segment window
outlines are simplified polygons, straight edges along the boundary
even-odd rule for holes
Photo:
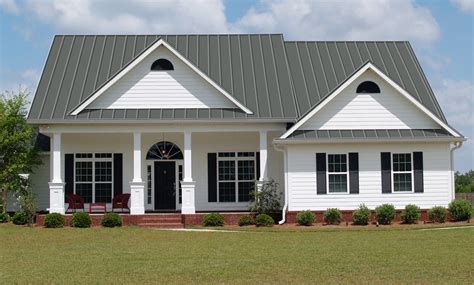
[[[166,59],[161,58],[153,62],[151,69],[153,71],[163,71],[174,70],[173,64],[168,60]]]
[[[360,93],[364,94],[371,93],[380,93],[380,89],[378,85],[375,83],[371,81],[363,81],[357,88],[356,93]]]
[[[256,152],[222,152],[218,154],[218,202],[246,202],[250,201],[250,195],[255,186],[256,168]]]
[[[393,153],[392,162],[393,160],[393,192],[412,192],[412,177],[413,173],[412,168],[412,162],[411,153]]]
[[[153,145],[148,151],[146,157],[147,160],[158,160],[179,159],[183,159],[183,155],[179,147],[175,144],[171,142],[167,141],[162,141]]]
[[[147,165],[147,204],[151,205],[152,203],[152,169],[151,165]]]
[[[94,154],[90,153],[77,153],[75,156],[75,193],[83,198],[86,203],[111,203],[113,192],[113,162],[111,153],[98,153]]]
[[[347,154],[329,154],[327,159],[328,163],[327,171],[328,175],[328,193],[347,193],[348,191],[347,183],[348,179]]]
[[[182,202],[182,187],[181,183],[183,180],[183,165],[179,164],[181,165],[178,165],[178,174],[179,196],[179,204],[183,203]]]

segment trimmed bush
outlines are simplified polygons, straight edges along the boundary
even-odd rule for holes
[[[18,211],[20,212],[16,212],[12,218],[12,222],[16,225],[25,225],[27,224],[29,219],[28,215],[24,212],[22,211]]]
[[[5,213],[0,213],[0,223],[8,223],[10,221],[10,217],[9,214]]]
[[[85,212],[77,212],[73,214],[71,224],[72,227],[82,228],[86,228],[91,227],[92,221],[92,220],[89,214]]]
[[[62,228],[64,225],[65,221],[64,216],[58,213],[53,213],[46,215],[45,219],[44,224],[46,228]]]
[[[328,208],[324,214],[324,221],[328,224],[332,224],[337,225],[341,223],[342,219],[342,214],[340,210],[336,208]]]
[[[241,226],[245,226],[252,225],[254,224],[254,220],[252,216],[248,215],[244,215],[239,218],[238,225]]]
[[[471,203],[467,200],[453,200],[449,205],[448,209],[454,221],[466,221],[471,219],[473,211]]]
[[[391,204],[381,204],[383,205],[379,206],[375,209],[376,213],[376,218],[378,223],[383,225],[387,225],[391,224],[391,223],[395,217],[395,207]]]
[[[260,214],[256,216],[255,223],[258,228],[259,227],[272,227],[275,223],[272,217],[266,214]]]
[[[225,222],[224,217],[222,214],[218,213],[211,213],[205,215],[203,221],[203,225],[206,226],[223,226]]]
[[[366,225],[369,223],[371,212],[369,208],[363,204],[361,204],[352,214],[352,216],[353,224],[358,225]]]
[[[109,228],[117,227],[121,227],[122,225],[122,219],[119,214],[115,213],[106,213],[103,217],[101,221],[101,225],[104,227],[111,227]]]
[[[428,212],[428,218],[430,222],[439,223],[444,223],[446,220],[447,213],[447,209],[445,207],[441,206],[434,206],[436,207],[432,207]]]
[[[402,222],[406,224],[413,224],[417,223],[421,215],[420,210],[421,209],[417,206],[412,204],[408,204],[402,212],[400,217]]]
[[[296,218],[298,224],[306,226],[311,226],[315,221],[315,214],[312,212],[308,210],[306,210],[298,213]]]

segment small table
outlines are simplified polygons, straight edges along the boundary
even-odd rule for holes
[[[97,212],[106,213],[106,203],[90,203],[89,208],[89,213]]]

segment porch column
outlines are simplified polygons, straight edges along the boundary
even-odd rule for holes
[[[267,131],[262,129],[259,133],[259,138],[260,146],[259,144],[260,160],[260,170],[259,168],[260,173],[260,177],[258,177],[257,188],[257,190],[260,190],[263,185],[264,181],[267,180]]]
[[[141,143],[141,133],[137,132],[133,134],[133,179],[130,183],[131,197],[131,201],[130,214],[137,215],[144,214],[145,210],[144,203],[145,203],[144,196],[144,186],[145,184],[142,179],[141,166],[142,166]]]
[[[192,132],[184,132],[184,175],[182,183],[181,181],[182,195],[182,214],[195,214],[195,182],[192,177]]]
[[[49,213],[56,213],[65,214],[65,198],[64,188],[65,184],[62,179],[62,164],[61,137],[61,133],[54,133],[51,139],[52,153],[52,173],[51,182],[49,182],[50,196],[50,204]]]

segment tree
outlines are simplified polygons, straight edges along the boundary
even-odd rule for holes
[[[455,174],[455,185],[456,193],[459,193],[474,192],[474,170],[469,170],[471,171],[464,173],[466,174],[461,174],[458,170]]]
[[[26,107],[28,103],[27,98],[28,94],[27,90],[20,89],[17,93],[7,92],[0,94],[0,156],[2,160],[0,167],[0,189],[2,192],[3,212],[6,211],[8,193],[12,193],[15,197],[19,197],[27,191],[29,182],[20,176],[20,174],[32,172],[35,166],[41,163],[38,150],[35,146],[35,131],[33,127],[26,122],[27,111]]]

